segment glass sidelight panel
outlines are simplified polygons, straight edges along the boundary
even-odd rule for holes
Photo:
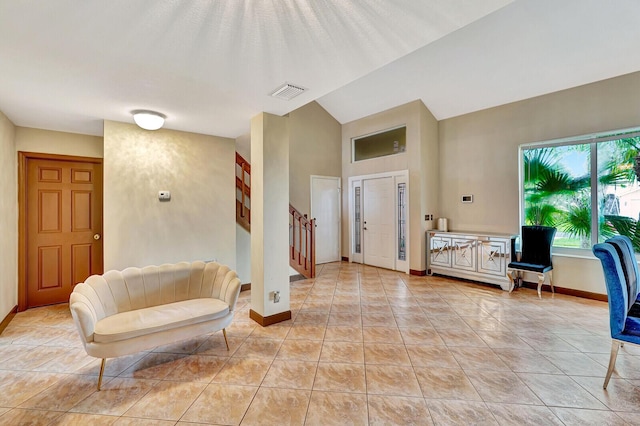
[[[354,237],[354,241],[355,253],[361,253],[361,198],[361,190],[360,186],[355,188],[354,205],[354,230],[355,228]]]
[[[398,260],[406,261],[406,183],[399,183],[397,188],[398,212],[398,224],[397,228],[398,236]]]

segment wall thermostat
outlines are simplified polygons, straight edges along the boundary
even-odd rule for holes
[[[159,191],[158,194],[158,199],[161,201],[170,201],[171,197],[170,191]]]
[[[462,203],[472,203],[473,201],[473,195],[462,195]]]

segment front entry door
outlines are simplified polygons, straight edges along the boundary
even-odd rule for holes
[[[383,178],[367,179],[363,181],[363,247],[365,264],[390,269],[394,268],[394,209],[393,177],[388,177]]]
[[[26,230],[25,247],[26,256],[25,261],[26,308],[58,303],[67,302],[75,284],[83,281],[90,275],[103,273],[102,212],[102,162],[89,162],[68,160],[58,157],[53,159],[37,158],[26,158],[25,175],[25,202],[20,207],[24,212]]]

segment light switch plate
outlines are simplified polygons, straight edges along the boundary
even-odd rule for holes
[[[161,201],[170,201],[171,197],[170,191],[159,191],[158,194],[158,199]]]

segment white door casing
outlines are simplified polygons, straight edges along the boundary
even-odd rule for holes
[[[349,261],[387,268],[409,273],[409,249],[410,245],[408,184],[409,178],[407,170],[348,177],[348,230],[349,234],[348,243]],[[385,189],[385,193],[378,193],[381,187]],[[385,227],[382,233],[380,227],[382,223]]]
[[[341,178],[337,177],[316,176],[311,175],[311,217],[316,220],[316,232],[315,236],[316,258],[316,264],[332,262],[341,260],[340,242],[341,216],[340,198]]]

